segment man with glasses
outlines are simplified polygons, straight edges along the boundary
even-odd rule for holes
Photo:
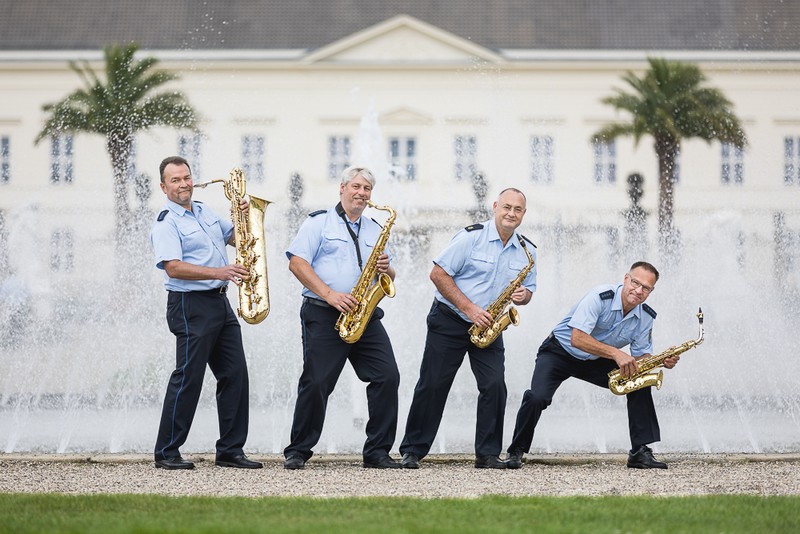
[[[657,313],[644,302],[655,288],[659,275],[655,267],[647,262],[640,261],[633,264],[620,285],[602,285],[594,288],[579,301],[553,330],[538,350],[531,386],[525,393],[517,417],[512,443],[508,448],[507,467],[513,469],[521,468],[523,455],[530,450],[535,428],[543,410],[551,404],[555,391],[568,378],[575,377],[604,388],[608,388],[608,373],[618,367],[624,376],[635,374],[638,368],[637,359],[652,353],[652,326]],[[666,464],[655,459],[649,444],[660,440],[660,432],[650,386],[627,394],[627,405],[631,448],[627,463],[628,468],[667,468]],[[665,368],[673,368],[679,360],[679,355],[664,361]],[[619,349],[630,345],[630,355]]]

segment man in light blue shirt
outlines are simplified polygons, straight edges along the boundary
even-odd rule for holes
[[[470,327],[488,328],[496,318],[486,310],[529,263],[526,249],[535,260],[535,246],[516,233],[526,211],[526,198],[520,190],[510,188],[501,192],[493,206],[494,218],[482,224],[474,224],[459,232],[444,251],[436,258],[430,276],[436,288],[434,301],[427,318],[428,330],[420,371],[407,421],[405,435],[400,447],[403,468],[419,468],[419,461],[427,455],[438,431],[448,394],[466,353],[469,354],[471,368],[478,384],[479,393],[475,441],[476,467],[502,469],[507,466],[499,457],[502,445],[503,424],[507,393],[504,377],[504,347],[502,335],[484,349],[470,342]],[[534,267],[512,294],[513,303],[523,305],[529,302],[536,287],[536,271]]]
[[[525,392],[517,417],[512,442],[508,449],[507,466],[512,469],[521,468],[524,453],[530,450],[535,428],[542,413],[551,403],[555,392],[562,382],[570,377],[576,377],[604,388],[608,388],[608,373],[618,367],[625,377],[637,372],[637,359],[652,354],[652,330],[656,312],[644,302],[654,289],[659,276],[655,267],[646,262],[640,261],[633,264],[620,285],[604,285],[595,287],[578,302],[557,325],[539,349],[530,389]],[[667,468],[666,464],[655,459],[648,445],[660,440],[660,432],[650,386],[627,394],[628,413],[631,448],[627,465],[633,468]],[[665,367],[672,368],[678,363],[679,355],[665,360]],[[630,355],[620,350],[630,345]]]
[[[240,284],[250,274],[242,265],[228,264],[226,244],[234,245],[233,222],[220,218],[201,203],[192,201],[193,181],[190,166],[184,158],[175,156],[164,159],[160,165],[161,187],[167,198],[165,209],[161,211],[151,231],[151,242],[156,256],[156,266],[164,271],[164,285],[168,292],[167,317],[169,328],[176,338],[176,367],[170,377],[164,401],[155,450],[156,467],[167,469],[193,469],[195,464],[182,458],[179,449],[187,438],[197,407],[207,364],[217,380],[216,394],[220,431],[220,437],[216,444],[216,466],[258,469],[263,464],[248,459],[243,452],[249,425],[249,382],[240,326],[226,295],[228,283]],[[248,212],[249,203],[244,199],[240,208],[244,213]]]
[[[398,403],[399,373],[388,335],[382,324],[383,310],[376,308],[359,339],[352,344],[343,340],[335,326],[341,314],[354,311],[359,303],[351,293],[375,248],[383,229],[376,221],[362,215],[371,197],[375,179],[369,168],[351,167],[344,170],[339,188],[340,202],[333,208],[312,212],[303,224],[286,252],[290,270],[303,286],[303,304],[300,311],[303,348],[303,370],[300,378],[289,444],[284,451],[284,469],[303,469],[320,437],[325,419],[328,398],[334,389],[345,364],[349,360],[360,381],[369,383],[367,390],[369,420],[366,426],[367,439],[363,448],[363,468],[399,468],[400,464],[388,456],[396,435]],[[377,256],[376,272],[394,279],[395,273],[388,248]]]

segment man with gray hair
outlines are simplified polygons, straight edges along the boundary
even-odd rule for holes
[[[343,171],[340,187],[340,201],[335,207],[310,213],[286,251],[290,270],[303,286],[303,302],[300,312],[302,326],[303,364],[291,432],[291,442],[284,450],[286,469],[302,469],[313,453],[312,449],[319,440],[323,427],[328,398],[334,389],[346,361],[350,362],[359,380],[368,383],[367,394],[369,417],[366,427],[367,438],[363,450],[363,467],[368,468],[399,468],[400,464],[388,455],[394,443],[397,423],[399,373],[390,341],[381,321],[383,310],[376,308],[360,339],[351,344],[341,339],[335,325],[341,313],[349,313],[357,308],[358,302],[351,294],[382,232],[381,226],[371,218],[362,216],[376,179],[365,167],[351,167]],[[377,261],[376,270],[394,279],[395,275],[390,254],[385,251]]]

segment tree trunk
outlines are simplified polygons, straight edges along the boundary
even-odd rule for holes
[[[680,144],[675,139],[664,137],[657,137],[655,143],[655,150],[658,158],[659,170],[659,194],[658,217],[659,248],[664,258],[672,258],[677,254],[678,242],[677,234],[673,222],[674,193],[673,172],[675,161]]]
[[[132,146],[132,137],[108,136],[107,141],[107,150],[111,160],[113,175],[113,187],[115,218],[115,243],[118,247],[125,239],[128,230],[131,226],[131,210],[128,199],[129,179],[128,172]]]

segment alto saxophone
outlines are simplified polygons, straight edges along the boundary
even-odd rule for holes
[[[239,284],[239,300],[238,315],[248,324],[257,324],[265,319],[270,311],[264,228],[264,212],[270,201],[249,195],[249,214],[243,213],[239,206],[246,193],[246,179],[243,171],[235,167],[230,173],[229,179],[214,179],[194,186],[194,188],[204,188],[211,183],[223,183],[225,195],[231,202],[231,213],[234,229],[236,256],[235,263],[241,265],[249,271],[249,277]]]
[[[341,339],[350,344],[357,342],[363,334],[374,311],[383,296],[394,297],[396,292],[393,282],[386,273],[377,273],[377,260],[383,253],[387,243],[391,227],[394,223],[397,212],[388,206],[377,206],[371,201],[367,201],[367,205],[376,209],[386,211],[390,214],[386,222],[359,278],[351,293],[358,303],[355,309],[350,313],[342,312],[335,325]]]
[[[666,359],[683,353],[695,347],[703,342],[704,334],[702,309],[698,310],[697,316],[699,323],[699,334],[697,339],[688,341],[680,345],[671,347],[658,354],[643,358],[637,361],[638,367],[637,373],[629,377],[623,377],[618,368],[608,374],[609,378],[609,388],[615,395],[624,395],[643,388],[653,386],[660,390],[663,380],[663,369],[655,373],[650,373],[652,369],[663,367],[663,363]]]
[[[528,258],[529,262],[509,284],[500,295],[486,310],[493,316],[493,324],[483,329],[474,324],[469,329],[470,341],[479,348],[485,348],[492,344],[501,333],[511,324],[519,325],[519,313],[516,308],[512,306],[503,314],[503,310],[511,303],[513,293],[523,282],[534,266],[534,261],[524,242],[524,238],[518,238]]]

